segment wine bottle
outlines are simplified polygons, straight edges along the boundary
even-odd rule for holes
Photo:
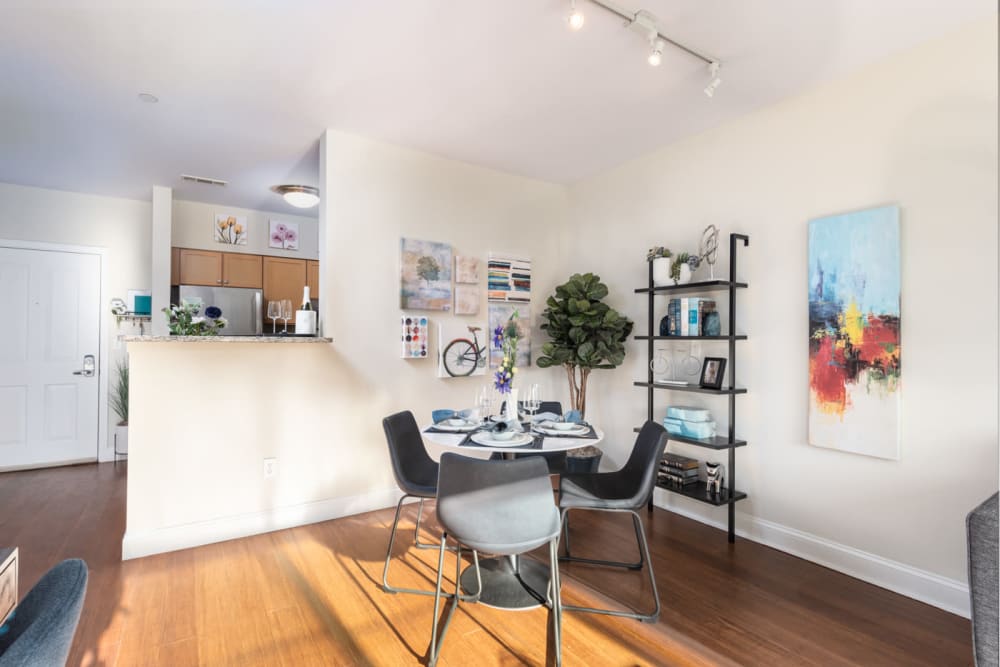
[[[300,309],[302,311],[312,311],[313,309],[310,298],[310,287],[306,285],[303,289],[303,293],[302,302]]]

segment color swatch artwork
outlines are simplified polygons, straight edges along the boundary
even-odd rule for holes
[[[490,366],[494,368],[499,366],[502,360],[502,351],[492,346],[493,333],[497,326],[505,326],[516,310],[518,316],[516,321],[520,339],[518,345],[517,358],[515,362],[516,366],[520,368],[529,366],[531,362],[531,327],[530,304],[500,303],[489,303],[489,332]]]
[[[438,377],[447,378],[485,375],[486,371],[489,337],[485,323],[450,320],[438,324]],[[480,328],[474,334],[468,330],[470,326]]]
[[[403,315],[401,319],[401,330],[402,358],[407,359],[428,358],[428,317]]]
[[[480,291],[479,285],[455,284],[455,309],[454,311],[456,315],[475,315],[479,313],[480,305]]]
[[[531,288],[531,259],[520,259],[498,256],[491,254],[488,263],[488,300],[493,301],[498,301],[518,303],[529,303]]]
[[[481,262],[477,257],[456,255],[455,258],[455,282],[465,284],[478,284],[480,279],[479,275]]]
[[[449,244],[406,238],[400,238],[400,308],[407,309],[450,311],[452,304],[452,248]]]
[[[900,313],[900,234],[898,206],[889,206],[811,220],[809,224],[809,443],[814,445],[889,459],[899,459],[899,422],[901,378]]]

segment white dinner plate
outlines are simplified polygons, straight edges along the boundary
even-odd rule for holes
[[[543,434],[553,436],[580,436],[587,435],[590,431],[590,427],[580,426],[570,429],[557,429],[540,425],[539,425],[534,428]]]
[[[467,422],[463,425],[457,426],[442,422],[434,425],[434,428],[443,431],[459,433],[472,431],[479,427],[479,423],[475,422]]]
[[[510,439],[504,440],[496,440],[491,433],[487,431],[472,434],[471,440],[477,444],[492,447],[514,447],[523,446],[529,444],[533,441],[533,437],[527,433],[519,433]]]

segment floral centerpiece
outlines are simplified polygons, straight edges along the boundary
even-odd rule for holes
[[[204,336],[218,335],[219,331],[226,326],[227,322],[222,316],[222,311],[218,307],[212,306],[206,308],[203,316],[197,315],[202,307],[196,303],[184,303],[180,305],[171,304],[168,308],[164,308],[163,311],[168,320],[168,327],[171,335]]]
[[[513,387],[513,382],[517,372],[516,361],[519,339],[517,324],[518,313],[516,309],[504,325],[499,325],[493,330],[492,342],[495,349],[501,350],[503,356],[500,365],[494,374],[494,385],[496,390],[507,397],[507,408],[506,413],[509,418],[516,418],[517,412],[517,392]]]

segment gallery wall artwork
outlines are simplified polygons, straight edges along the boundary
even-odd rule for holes
[[[450,311],[452,306],[452,248],[449,244],[408,238],[400,238],[400,308],[405,309]]]
[[[462,284],[478,284],[480,280],[480,270],[481,262],[478,258],[470,256],[455,255],[455,282]]]
[[[518,351],[515,363],[517,367],[528,367],[531,362],[531,320],[530,305],[526,303],[522,304],[490,302],[488,316],[490,341],[497,326],[505,327],[516,310],[517,314],[516,323],[519,335]],[[502,352],[490,343],[490,366],[495,368],[500,366],[502,359]]]
[[[485,322],[451,321],[441,322],[438,326],[438,377],[444,378],[481,376],[486,374],[489,337]],[[479,329],[471,332],[470,327]]]
[[[454,313],[457,315],[478,315],[480,307],[480,294],[478,285],[456,284],[454,289],[455,295],[455,308]]]
[[[488,290],[488,300],[497,301],[516,303],[529,303],[531,294],[531,259],[519,259],[490,254],[487,270]]]
[[[285,222],[278,220],[269,220],[269,248],[288,250],[299,250],[299,227],[298,223],[292,222]]]
[[[237,216],[226,213],[216,213],[213,226],[214,232],[214,240],[219,243],[234,245],[247,245],[248,233],[248,226],[246,216]]]
[[[899,459],[899,424],[901,377],[900,317],[900,231],[898,206],[888,206],[811,220],[809,224],[808,276],[809,302],[809,441],[812,445],[889,459]]]
[[[427,358],[429,353],[428,338],[429,322],[427,317],[423,316],[403,315],[401,319],[401,346],[403,359],[414,359]]]

